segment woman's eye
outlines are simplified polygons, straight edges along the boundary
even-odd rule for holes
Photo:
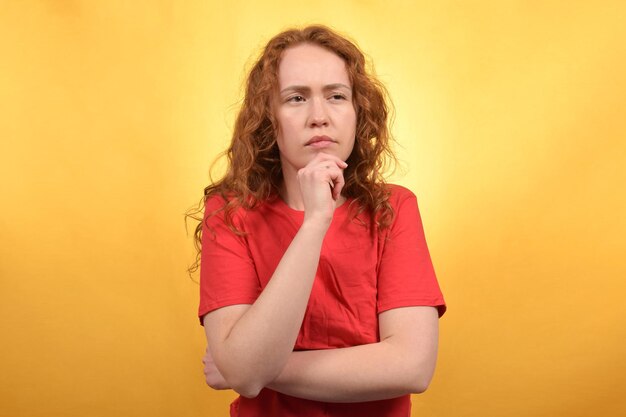
[[[300,102],[304,101],[304,97],[300,95],[296,95],[298,96],[293,96],[288,99],[289,102]]]
[[[344,100],[347,98],[342,94],[333,94],[331,97],[331,99],[336,100]]]

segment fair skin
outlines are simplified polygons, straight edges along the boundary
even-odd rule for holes
[[[279,92],[274,100],[273,105],[279,125],[277,139],[284,181],[281,193],[287,204],[298,210],[304,210],[307,215],[304,199],[310,196],[302,189],[298,175],[300,170],[308,168],[299,174],[309,174],[319,166],[330,170],[329,183],[337,182],[338,187],[332,190],[333,200],[343,201],[340,191],[343,186],[343,170],[346,166],[344,162],[350,155],[354,146],[356,129],[356,111],[353,104],[351,83],[343,60],[338,56],[318,46],[306,44],[287,49],[284,54],[278,71]],[[315,196],[315,200],[329,202],[325,187],[320,187],[321,194]],[[326,217],[333,217],[329,206]],[[313,161],[316,156],[326,163]]]
[[[272,104],[279,124],[278,142],[284,179],[280,192],[282,197],[292,208],[304,211],[304,221],[279,263],[270,281],[253,305],[230,305],[204,315],[204,325],[208,343],[207,353],[203,359],[207,384],[216,389],[232,388],[245,397],[254,397],[265,387],[296,397],[329,402],[358,402],[385,399],[425,390],[433,375],[437,353],[438,325],[437,310],[432,307],[408,307],[389,310],[379,315],[380,342],[367,345],[319,351],[292,352],[301,326],[319,260],[322,243],[333,216],[335,208],[345,200],[341,193],[345,161],[353,150],[356,127],[356,113],[352,101],[352,87],[343,60],[335,54],[317,46],[304,43],[284,51],[278,74],[279,89]]]

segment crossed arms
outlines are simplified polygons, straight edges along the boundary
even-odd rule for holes
[[[434,307],[419,307],[396,308],[379,314],[380,342],[347,348],[311,351],[291,352],[287,357],[283,369],[274,372],[277,376],[271,380],[264,373],[263,358],[254,359],[249,370],[249,379],[240,385],[230,384],[220,373],[211,356],[211,352],[219,349],[209,349],[205,361],[205,371],[207,382],[215,388],[233,388],[242,395],[253,398],[264,386],[288,395],[311,400],[330,402],[353,402],[372,401],[397,397],[411,393],[420,393],[426,390],[434,372],[437,353],[438,329],[438,314]],[[238,305],[224,308],[218,315],[239,315],[248,310],[250,305]],[[205,329],[211,328],[212,317],[205,321]],[[224,369],[228,376],[232,369]]]
[[[204,316],[204,326],[208,344],[208,362],[215,368],[210,371],[214,382],[208,381],[215,388],[232,388],[244,397],[254,397],[265,387],[293,396],[313,400],[331,402],[359,402],[392,398],[411,393],[423,392],[428,386],[433,375],[436,361],[438,340],[438,316],[436,308],[427,306],[406,307],[389,310],[379,314],[380,342],[347,348],[315,351],[292,352],[303,319],[319,259],[324,234],[314,225],[304,223],[289,246],[270,281],[254,304],[228,306],[213,311]]]

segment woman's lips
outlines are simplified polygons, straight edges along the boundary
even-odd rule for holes
[[[325,148],[330,146],[334,144],[335,142],[328,140],[321,140],[323,141],[318,141],[308,144],[307,146],[314,148]]]
[[[327,136],[315,136],[310,139],[305,145],[311,147],[316,148],[325,148],[330,146],[336,143],[333,139]]]

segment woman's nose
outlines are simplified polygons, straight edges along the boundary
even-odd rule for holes
[[[329,121],[328,120],[328,116],[323,99],[313,98],[310,103],[311,103],[309,119],[309,125],[312,127],[327,126]]]

